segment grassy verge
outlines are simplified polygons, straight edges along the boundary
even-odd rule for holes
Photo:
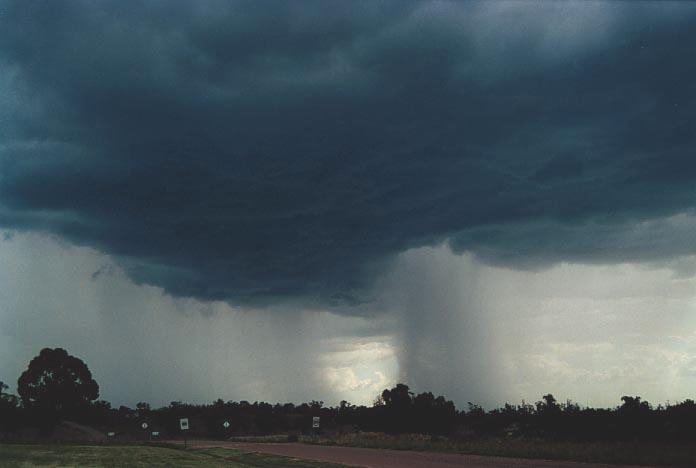
[[[416,435],[389,436],[384,434],[360,433],[333,437],[312,437],[304,436],[300,438],[300,442],[312,444],[394,449],[401,450],[430,451],[522,458],[577,461],[599,463],[619,464],[689,466],[696,466],[696,447],[688,444],[651,443],[641,442],[590,442],[568,441],[522,438],[474,438],[467,440],[453,440],[445,438]]]
[[[245,467],[279,467],[302,468],[345,468],[345,465],[341,465],[307,460],[297,459],[268,454],[254,453],[244,453],[236,450],[221,448],[210,448],[199,450],[207,456],[228,462],[232,462]]]
[[[217,448],[189,450],[176,449],[158,446],[89,446],[67,445],[0,445],[0,467],[33,467],[37,466],[64,467],[68,466],[91,467],[109,467],[118,466],[141,467],[181,467],[185,468],[206,467],[265,467],[269,468],[276,467],[315,468],[324,467],[339,467],[334,465],[265,454],[247,454],[236,450]]]
[[[236,442],[257,443],[284,443],[289,441],[289,435],[280,434],[280,435],[254,436],[235,436],[228,439],[230,441]]]

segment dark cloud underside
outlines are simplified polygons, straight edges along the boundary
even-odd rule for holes
[[[45,231],[114,255],[134,279],[161,286],[172,294],[238,302],[270,302],[279,298],[343,302],[363,301],[373,278],[394,255],[407,249],[447,241],[456,250],[470,250],[491,261],[512,265],[545,265],[564,259],[601,261],[661,257],[696,252],[688,238],[654,244],[650,235],[634,233],[637,225],[692,210],[696,194],[696,63],[692,58],[696,22],[693,5],[601,4],[394,2],[69,2],[1,1],[0,6],[0,206],[0,226]],[[635,242],[617,250],[626,235]]]

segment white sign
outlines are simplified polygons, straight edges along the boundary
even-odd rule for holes
[[[155,437],[159,436],[159,432],[157,431],[152,431],[151,435],[154,437]]]
[[[188,418],[181,418],[179,421],[181,430],[189,430],[189,422]]]
[[[141,425],[141,426],[143,429],[147,429],[148,428],[148,424],[145,422],[144,421]]]
[[[228,421],[224,421],[223,426],[223,427],[227,429],[228,428],[230,427],[230,423]]]
[[[313,417],[312,426],[314,428],[319,428],[320,426],[320,417]]]
[[[108,432],[107,435],[109,437],[113,437],[115,436],[115,432]]]

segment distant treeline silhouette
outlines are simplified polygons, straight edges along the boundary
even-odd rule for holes
[[[320,401],[298,404],[271,404],[263,402],[226,402],[220,399],[210,404],[198,405],[174,402],[165,407],[154,409],[142,401],[133,408],[124,407],[112,408],[109,402],[97,400],[99,388],[85,364],[60,348],[54,350],[45,348],[31,363],[18,382],[19,397],[6,393],[7,386],[0,383],[0,430],[8,436],[25,427],[39,427],[47,433],[61,420],[77,421],[129,439],[150,438],[153,430],[163,437],[180,437],[179,418],[189,418],[190,424],[189,437],[225,438],[236,435],[307,434],[317,432],[328,434],[362,431],[393,433],[418,433],[457,437],[495,436],[516,437],[520,436],[583,440],[696,440],[696,403],[691,400],[665,406],[653,406],[636,396],[622,396],[620,406],[609,409],[584,408],[570,401],[560,403],[549,393],[534,404],[506,405],[489,411],[469,402],[467,409],[458,410],[452,401],[428,392],[413,394],[405,383],[383,391],[372,406],[355,406],[343,400],[337,407],[327,407]],[[312,417],[320,416],[320,429],[312,429]]]

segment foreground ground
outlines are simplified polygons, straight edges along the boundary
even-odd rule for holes
[[[468,454],[434,452],[294,443],[267,443],[195,440],[188,443],[188,449],[183,450],[183,443],[172,441],[161,446],[113,445],[0,444],[0,468],[9,467],[57,466],[66,467],[145,466],[208,467],[293,467],[304,468],[352,466],[391,468],[413,468],[417,467],[448,468],[464,467],[471,468],[525,468],[538,467],[579,468],[620,467],[637,466],[626,464],[604,464],[542,459],[543,457],[529,458],[529,451],[523,455],[527,458],[502,457]],[[676,461],[673,466],[696,466],[691,462]],[[658,466],[648,464],[648,460],[640,458],[641,466]],[[664,461],[670,459],[668,451],[662,451]],[[661,453],[651,449],[658,457]]]
[[[184,451],[180,449],[148,446],[98,446],[54,445],[16,445],[0,445],[0,467],[33,467],[37,466],[68,467],[178,467],[186,468],[203,467],[224,467],[228,468],[245,467],[289,467],[304,468],[337,467],[328,463],[293,459],[277,455],[257,453],[248,453],[227,448],[209,448]]]
[[[627,467],[631,465],[612,465],[592,464],[564,461],[554,461],[495,457],[472,455],[381,449],[303,444],[295,443],[254,443],[219,441],[193,441],[193,447],[209,450],[214,447],[230,448],[249,453],[260,453],[315,460],[330,463],[341,463],[357,466],[387,468],[453,468],[457,467],[476,468],[523,468],[544,467],[571,468]]]
[[[423,452],[431,452],[531,459],[536,460],[559,460],[602,464],[658,466],[683,466],[696,467],[696,445],[692,443],[656,441],[588,441],[556,440],[545,438],[513,437],[475,437],[455,439],[417,434],[390,435],[382,433],[361,432],[332,436],[300,436],[299,441],[307,444],[382,449],[390,449]],[[236,437],[234,442],[281,442],[289,440],[286,435],[255,437]]]

